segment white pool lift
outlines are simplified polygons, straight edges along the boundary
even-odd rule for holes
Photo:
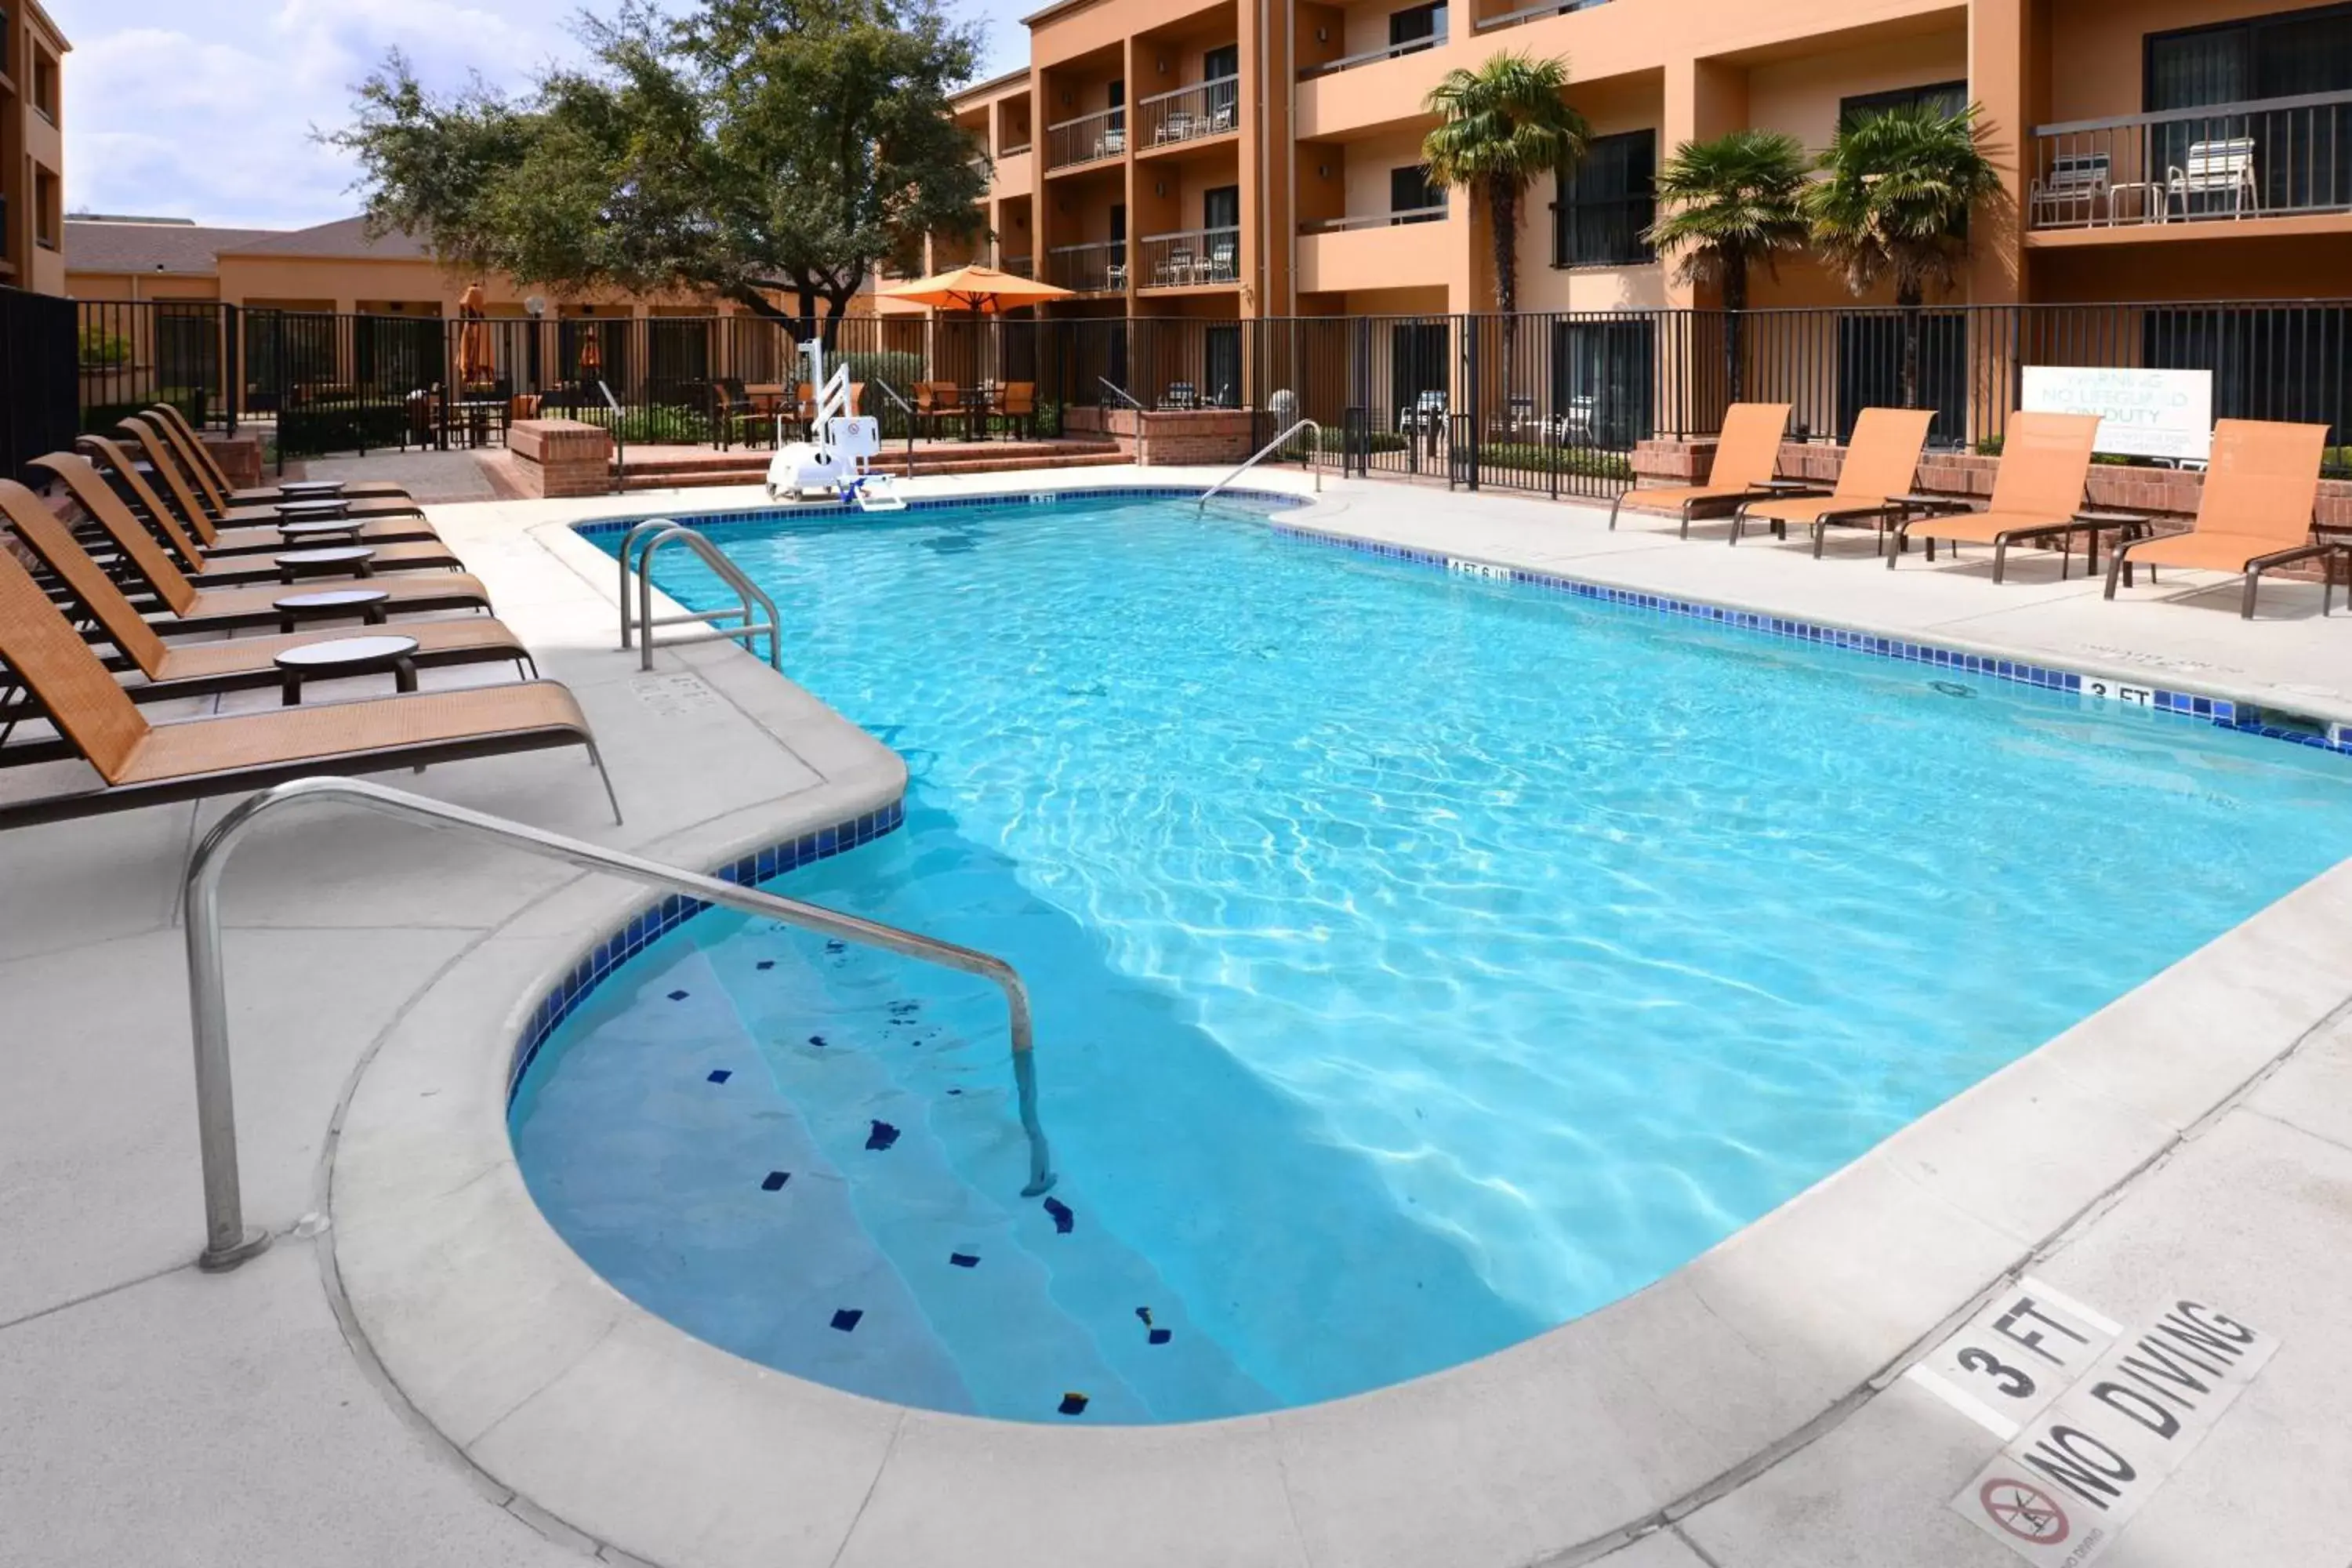
[[[822,440],[783,443],[783,412],[777,415],[777,449],[766,479],[767,493],[773,501],[837,500],[864,511],[905,510],[907,500],[897,492],[893,476],[870,470],[867,464],[882,450],[877,419],[855,414],[850,404],[848,369],[845,363],[826,377],[823,343],[814,337],[801,345],[816,394],[813,431],[822,433]]]

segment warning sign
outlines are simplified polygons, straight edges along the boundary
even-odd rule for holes
[[[2217,1422],[2275,1352],[2274,1339],[2202,1302],[2179,1299],[2138,1331],[2114,1335],[2084,1372],[2035,1415],[1950,1505],[2039,1568],[2082,1568],[2095,1560]]]
[[[1906,1374],[2004,1440],[2011,1439],[2087,1371],[2122,1331],[2120,1325],[2028,1275],[1980,1311]]]

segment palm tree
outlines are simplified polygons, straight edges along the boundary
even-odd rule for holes
[[[1443,120],[1424,139],[1422,153],[1433,183],[1462,189],[1487,206],[1494,248],[1496,304],[1504,318],[1505,387],[1510,389],[1517,300],[1517,249],[1520,200],[1527,186],[1540,175],[1566,171],[1582,159],[1591,137],[1590,125],[1563,98],[1570,77],[1565,58],[1536,59],[1528,55],[1505,52],[1488,59],[1475,70],[1455,68],[1428,94],[1424,106]]]
[[[1779,256],[1803,248],[1811,231],[1800,205],[1811,162],[1800,140],[1784,132],[1748,128],[1707,141],[1681,143],[1655,177],[1655,194],[1664,211],[1643,237],[1663,257],[1680,256],[1675,276],[1685,283],[1718,284],[1727,315],[1725,337],[1727,384],[1732,402],[1742,397],[1741,313],[1747,307],[1750,270],[1759,265],[1771,273]]]
[[[1803,205],[1816,244],[1857,296],[1890,281],[1905,321],[1902,383],[1906,406],[1917,406],[1920,312],[1927,288],[1949,289],[1968,251],[1970,213],[2000,195],[2001,176],[1990,159],[1979,104],[1948,113],[1930,102],[1858,117],[1841,128],[1818,162],[1826,177],[1805,191]]]

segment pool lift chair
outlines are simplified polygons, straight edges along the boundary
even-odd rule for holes
[[[822,342],[813,339],[800,346],[808,364],[810,384],[817,388],[811,431],[823,438],[785,444],[781,412],[777,417],[777,447],[766,479],[767,494],[773,501],[837,500],[864,511],[905,510],[908,502],[896,491],[894,477],[870,470],[867,464],[882,450],[877,419],[856,414],[850,398],[848,368],[845,363],[826,378]]]

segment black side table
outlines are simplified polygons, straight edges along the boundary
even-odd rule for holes
[[[420,646],[415,637],[392,634],[334,639],[289,649],[276,656],[274,662],[282,674],[282,706],[299,706],[305,678],[339,679],[390,671],[394,677],[396,692],[412,693],[417,689],[414,656]]]
[[[380,587],[335,589],[285,596],[274,601],[273,607],[278,612],[280,634],[294,633],[298,620],[358,616],[366,625],[383,625],[386,619],[385,605],[391,596],[388,591]]]
[[[376,552],[372,547],[350,545],[283,552],[273,558],[282,584],[290,584],[302,573],[351,574],[364,578],[373,576],[371,563]]]

